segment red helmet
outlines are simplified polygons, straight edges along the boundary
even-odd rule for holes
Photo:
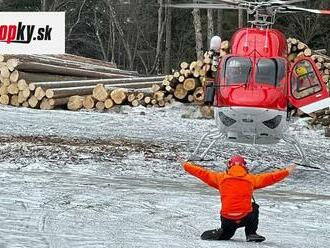
[[[232,156],[228,162],[228,167],[230,167],[234,165],[234,164],[238,164],[246,168],[247,168],[246,162],[244,158],[242,156],[236,155],[234,156]]]

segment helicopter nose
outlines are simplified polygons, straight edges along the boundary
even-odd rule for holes
[[[237,90],[233,91],[230,97],[232,100],[232,101],[237,103],[238,105],[257,106],[260,104],[263,104],[267,98],[267,95],[265,91],[261,90]]]

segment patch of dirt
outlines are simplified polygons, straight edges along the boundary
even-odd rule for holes
[[[98,139],[76,138],[69,138],[54,136],[0,136],[0,141],[2,145],[0,149],[2,155],[0,159],[0,162],[6,162],[22,164],[30,163],[34,161],[40,161],[51,162],[57,164],[74,164],[93,161],[98,162],[107,162],[126,157],[130,154],[137,153],[142,153],[146,159],[152,159],[156,158],[168,160],[173,160],[180,149],[179,145],[170,143],[145,141],[141,140],[115,139]],[[174,154],[169,157],[169,153]]]

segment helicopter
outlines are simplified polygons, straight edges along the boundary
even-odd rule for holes
[[[305,0],[290,0],[286,1],[272,0],[267,1],[225,0],[205,0],[192,3],[170,5],[175,8],[240,9],[246,10],[249,27],[241,28],[234,33],[231,39],[231,52],[220,59],[219,54],[221,42],[221,38],[217,36],[213,37],[210,42],[210,50],[214,52],[217,69],[215,80],[212,84],[206,87],[205,102],[214,106],[214,116],[217,129],[211,130],[204,135],[199,142],[190,159],[195,160],[203,160],[210,149],[219,140],[248,144],[259,144],[264,145],[275,144],[282,140],[291,145],[295,148],[302,160],[300,164],[306,165],[310,164],[297,138],[288,132],[291,112],[295,107],[308,114],[330,106],[329,92],[314,61],[308,57],[299,57],[292,65],[288,60],[286,36],[280,31],[272,28],[275,22],[276,14],[305,11],[317,14],[330,14],[330,10],[321,10],[302,8],[291,4],[307,1]],[[210,140],[208,145],[202,153],[197,156],[206,140]]]

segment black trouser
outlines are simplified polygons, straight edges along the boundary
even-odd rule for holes
[[[252,212],[240,220],[237,221],[225,218],[226,217],[221,216],[221,229],[210,230],[203,233],[201,237],[202,239],[227,240],[228,240],[233,237],[237,229],[241,227],[245,227],[245,233],[247,237],[250,234],[256,234],[256,233],[258,226],[259,209],[259,205],[255,203],[252,203]]]

